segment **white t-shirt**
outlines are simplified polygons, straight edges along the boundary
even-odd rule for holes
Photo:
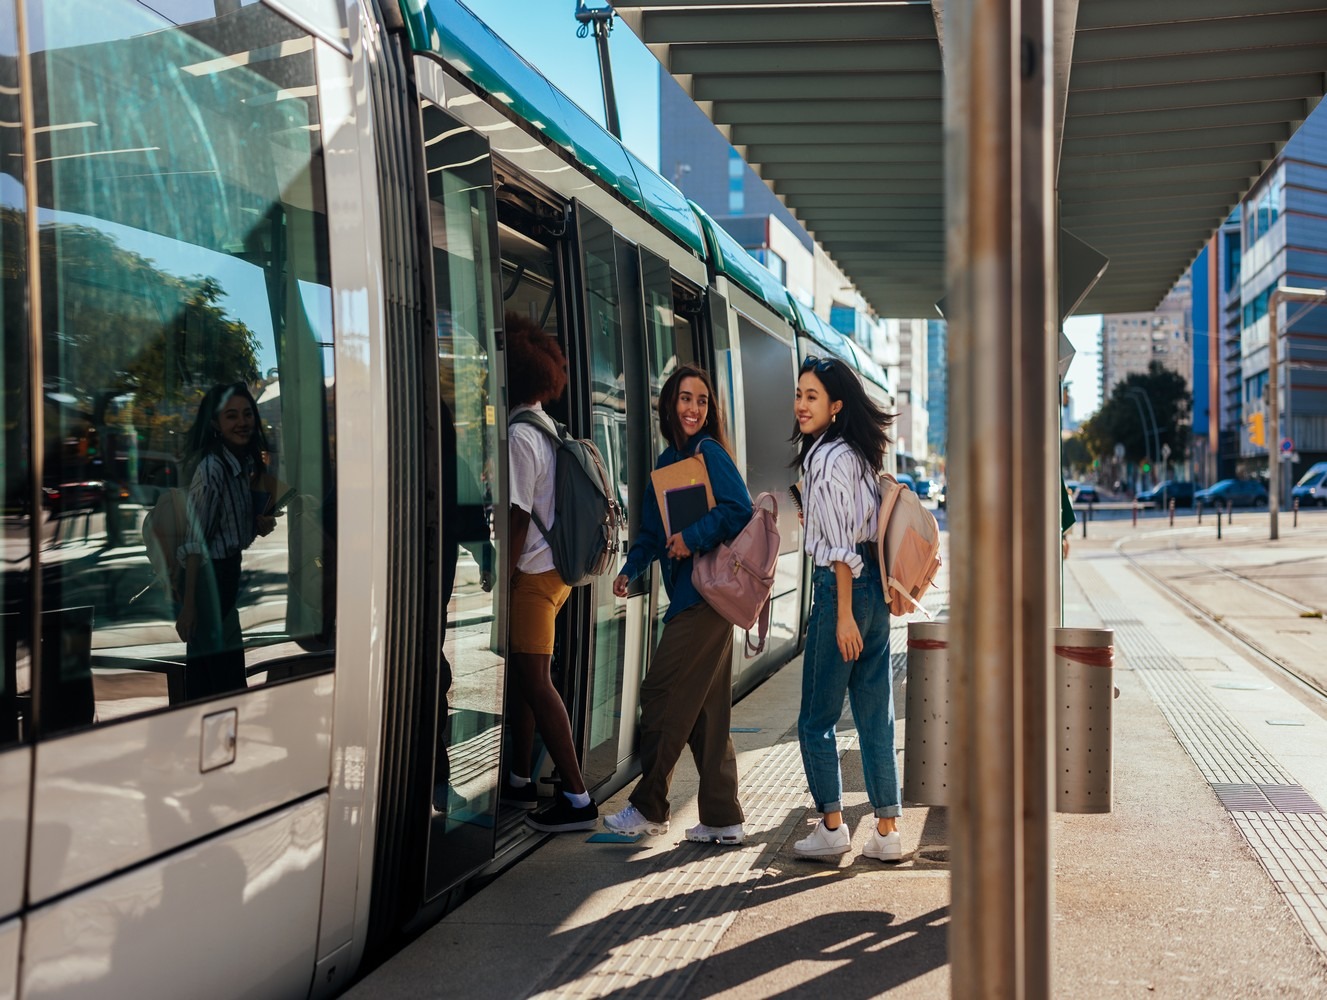
[[[509,422],[509,439],[510,503],[525,511],[536,513],[546,527],[551,528],[554,519],[556,450],[551,440],[536,427]],[[517,566],[518,571],[531,574],[546,572],[555,568],[550,548],[542,533],[532,519]],[[524,411],[532,411],[553,430],[553,422],[537,404],[517,406],[512,412],[512,418]]]

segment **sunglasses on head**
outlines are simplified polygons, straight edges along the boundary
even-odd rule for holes
[[[800,372],[814,371],[820,373],[830,370],[835,363],[835,359],[831,358],[822,358],[814,356],[808,356],[801,361]]]

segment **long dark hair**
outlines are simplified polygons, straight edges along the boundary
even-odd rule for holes
[[[887,431],[896,418],[886,412],[867,395],[856,372],[839,359],[807,357],[802,363],[798,377],[807,372],[813,373],[821,382],[831,402],[838,401],[844,405],[823,433],[826,442],[841,437],[853,448],[868,469],[875,474],[882,473],[889,440]],[[817,438],[802,433],[794,420],[793,432],[790,440],[800,445],[798,455],[790,465],[800,466]]]
[[[677,409],[681,382],[689,377],[702,381],[709,395],[706,420],[701,430],[707,432],[731,455],[731,449],[727,440],[722,409],[711,378],[705,370],[691,363],[682,363],[669,377],[662,388],[657,406],[661,434],[677,451],[682,451],[687,441],[687,436],[683,431],[677,416]]]
[[[187,435],[185,449],[186,472],[189,479],[206,454],[220,454],[225,446],[213,423],[217,415],[231,399],[238,396],[247,400],[253,412],[254,430],[245,453],[253,462],[256,475],[266,472],[264,455],[269,449],[259,414],[258,406],[246,382],[213,385],[203,397],[193,425]]]

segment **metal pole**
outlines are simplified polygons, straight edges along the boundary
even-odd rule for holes
[[[1051,995],[1049,728],[1051,665],[1049,595],[1054,587],[1056,374],[1055,370],[1053,202],[1051,198],[1049,68],[1054,64],[1048,7],[1042,0],[951,0],[945,16],[947,294],[950,310],[951,499],[953,728],[951,822],[953,916],[950,925],[951,996],[1014,997]],[[985,598],[993,587],[1006,587],[1015,599],[996,603]]]
[[[1327,298],[1327,290],[1306,288],[1278,287],[1271,292],[1268,303],[1269,328],[1268,343],[1268,369],[1269,419],[1265,433],[1271,437],[1267,442],[1269,465],[1269,513],[1270,517],[1269,540],[1276,540],[1279,536],[1278,514],[1281,497],[1279,373],[1278,369],[1279,339],[1279,306],[1286,301],[1321,301]],[[1289,385],[1287,385],[1287,403],[1289,395]]]
[[[578,34],[589,26],[593,32],[596,44],[605,112],[605,123],[608,131],[616,138],[621,139],[621,133],[612,72],[608,41],[612,29],[615,12],[611,5],[593,9],[586,8],[584,0],[579,0],[575,16],[582,27]]]

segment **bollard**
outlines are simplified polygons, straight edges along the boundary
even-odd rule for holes
[[[1299,502],[1299,498],[1294,498],[1292,505],[1293,515],[1293,521],[1292,526],[1297,527],[1298,522]]]
[[[948,622],[918,622],[908,623],[903,799],[912,803],[948,806],[948,785],[950,709],[948,657]]]
[[[1222,540],[1222,521],[1219,508],[1218,507],[1216,520],[1217,528],[1217,536],[1218,540]]]
[[[1175,510],[1175,499],[1170,499],[1168,503],[1169,521],[1169,526],[1173,528],[1174,524]]]
[[[1138,505],[1136,501],[1132,504],[1132,526],[1136,528],[1138,517]]]
[[[1233,523],[1233,501],[1228,501],[1226,507],[1227,523],[1228,525]],[[1218,517],[1219,519],[1219,512]]]
[[[1081,532],[1082,538],[1087,538],[1087,517],[1083,516],[1081,523]]]
[[[1055,660],[1055,724],[1056,808],[1059,813],[1104,813],[1112,810],[1113,777],[1112,718],[1115,693],[1113,670],[1113,629],[1055,628],[1053,632]]]
[[[1195,504],[1197,516],[1197,524],[1202,525],[1203,505],[1202,500],[1197,500]]]

